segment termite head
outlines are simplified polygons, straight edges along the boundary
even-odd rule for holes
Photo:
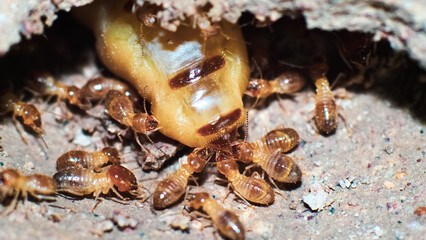
[[[219,172],[227,176],[229,174],[234,171],[238,171],[238,165],[235,160],[231,157],[224,156],[224,154],[220,154],[216,160],[217,160],[217,168]]]
[[[108,172],[110,179],[120,192],[130,192],[137,191],[138,187],[137,180],[135,176],[131,171],[126,168],[119,165],[113,165],[109,167]]]
[[[145,114],[143,113],[139,113],[134,116],[132,120],[132,125],[133,129],[137,132],[144,133],[157,130],[158,125],[158,121],[156,120],[154,116]]]
[[[193,153],[189,154],[187,158],[182,160],[182,166],[189,169],[190,170],[197,173],[202,172],[206,164],[207,160],[207,158],[210,156],[206,153],[208,152],[203,148],[204,149],[195,149]]]
[[[150,27],[154,27],[157,23],[158,22],[157,18],[157,14],[160,9],[160,7],[156,5],[147,3],[146,2],[143,6],[139,7],[136,11],[136,15],[139,21],[143,23],[146,26]]]
[[[42,124],[41,115],[37,108],[32,104],[28,104],[24,106],[22,110],[22,117],[24,124],[32,129],[38,134],[39,134],[43,133]]]
[[[119,153],[117,149],[112,147],[106,147],[101,150],[101,151],[104,156],[107,157],[112,164],[116,164],[120,163],[120,157]]]
[[[263,81],[259,79],[254,79],[250,81],[249,82],[246,93],[244,93],[252,97],[260,97],[266,94],[266,95],[269,94],[262,91],[266,89]]]
[[[9,189],[13,188],[16,184],[20,176],[19,172],[13,169],[6,169],[1,172],[0,173],[0,192],[8,192]]]
[[[206,200],[210,197],[208,193],[204,192],[201,192],[193,194],[190,196],[189,203],[190,207],[196,210],[201,209],[203,205]]]
[[[79,106],[84,109],[90,107],[88,106],[88,102],[86,102],[84,98],[82,98],[81,94],[81,90],[75,86],[70,86],[68,87],[67,88],[67,92],[66,92],[68,100],[70,104]]]
[[[242,141],[243,140],[238,140],[233,143],[231,148],[232,150],[232,155],[240,161],[245,163],[249,163],[252,161],[255,150],[254,152],[252,145],[249,144]]]

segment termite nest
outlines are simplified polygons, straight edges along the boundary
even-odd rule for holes
[[[7,86],[0,97],[0,108],[4,118],[11,117],[33,131],[32,141],[45,135],[42,117],[50,110],[37,110],[37,103],[48,107],[59,106],[61,114],[55,117],[59,125],[72,121],[80,124],[92,117],[97,125],[84,131],[88,135],[102,135],[95,151],[77,149],[48,157],[47,165],[58,170],[52,177],[37,174],[25,176],[5,165],[0,172],[0,201],[12,197],[3,213],[8,214],[15,209],[20,196],[24,198],[29,194],[39,199],[43,199],[58,192],[61,196],[114,197],[122,202],[137,200],[159,211],[181,203],[188,209],[204,210],[223,237],[242,240],[246,234],[235,210],[225,209],[207,193],[187,188],[189,180],[197,183],[193,175],[197,173],[201,175],[206,166],[215,166],[219,176],[226,179],[228,188],[250,207],[274,204],[276,192],[283,196],[283,187],[279,187],[275,182],[283,183],[297,187],[303,179],[303,171],[288,153],[292,152],[297,156],[300,129],[285,125],[266,132],[254,141],[247,141],[247,116],[252,108],[261,109],[277,95],[287,97],[300,91],[315,91],[315,107],[310,118],[318,133],[332,138],[337,129],[345,128],[350,138],[350,129],[336,102],[332,87],[343,87],[363,91],[371,89],[388,97],[411,96],[410,107],[415,115],[424,120],[426,103],[423,92],[416,89],[425,85],[413,76],[406,79],[399,95],[394,92],[396,88],[389,87],[392,80],[381,81],[377,69],[385,69],[392,64],[418,73],[422,71],[402,53],[393,53],[386,42],[373,42],[371,34],[342,31],[328,32],[307,29],[303,19],[284,18],[274,23],[264,24],[258,22],[249,14],[243,16],[237,25],[224,21],[215,23],[201,30],[189,19],[172,32],[163,29],[155,19],[155,10],[131,9],[126,1],[110,1],[74,11],[73,16],[64,13],[51,29],[46,30],[46,37],[35,37],[16,46],[0,60],[2,82]],[[124,149],[129,149],[137,155],[138,165],[146,171],[161,171],[166,160],[171,164],[179,160],[179,168],[173,173],[157,179],[156,187],[149,188],[137,180],[132,170],[121,165],[125,155]],[[89,64],[97,70],[88,74],[83,71]],[[20,132],[24,142],[30,132]],[[76,15],[79,20],[89,27],[91,31],[75,20]],[[183,144],[194,149],[190,153],[187,147],[182,152]],[[29,186],[28,182],[37,180],[37,184]],[[102,8],[104,14],[96,14]],[[46,147],[40,144],[41,152]],[[240,173],[241,166],[247,169]]]

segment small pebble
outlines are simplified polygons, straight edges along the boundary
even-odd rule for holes
[[[395,183],[389,181],[385,181],[383,184],[383,188],[384,187],[389,189],[394,187],[395,185]]]
[[[389,145],[387,145],[384,150],[388,155],[389,153],[389,155],[393,153],[394,149]]]
[[[425,215],[426,213],[426,207],[422,206],[419,206],[413,213],[419,216]]]
[[[395,177],[398,179],[399,179],[403,178],[406,174],[406,172],[400,172],[396,173]]]

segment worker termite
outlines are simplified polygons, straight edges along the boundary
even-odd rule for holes
[[[9,90],[4,91],[0,95],[0,115],[3,115],[9,112],[13,112],[13,118],[15,122],[17,117],[21,117],[24,125],[29,127],[36,133],[40,135],[43,133],[42,122],[41,114],[36,107],[32,104],[28,104],[21,101],[14,93]],[[27,140],[21,135],[24,142],[27,143]]]
[[[87,83],[86,81],[85,85],[81,89],[81,97],[91,101],[104,100],[108,92],[111,90],[119,91],[129,98],[133,105],[138,105],[140,98],[137,92],[132,87],[125,83],[112,78],[100,77],[90,79]]]
[[[108,163],[116,164],[120,164],[120,157],[117,149],[110,147],[106,147],[96,152],[89,152],[81,150],[74,150],[67,152],[62,155],[57,159],[56,164],[57,170],[61,170],[68,167],[79,167],[96,170],[104,165]]]
[[[284,94],[289,94],[294,93],[302,89],[306,83],[306,78],[300,72],[292,70],[294,71],[286,71],[282,72],[279,76],[274,79],[269,81],[262,79],[250,79],[247,89],[246,94],[252,97],[263,98],[267,97],[273,93]]]
[[[328,66],[323,58],[319,59],[316,59],[310,68],[311,77],[314,79],[317,94],[315,96],[315,105],[314,116],[316,124],[318,128],[321,133],[329,134],[335,131],[337,127],[338,113],[336,103],[327,78],[326,74],[328,70]]]
[[[54,97],[52,96],[57,96],[58,100],[68,101],[71,105],[75,105],[83,109],[87,109],[89,106],[88,102],[83,98],[81,96],[81,89],[75,86],[69,86],[59,81],[55,80],[53,76],[45,72],[38,72],[33,74],[27,84],[28,89],[38,94],[49,96]]]
[[[240,240],[245,238],[245,230],[237,215],[231,211],[222,207],[215,200],[211,198],[209,194],[205,192],[199,192],[201,193],[196,193],[191,196],[189,202],[189,206],[194,209],[198,210],[202,208],[210,217],[214,225],[225,238],[230,239],[236,240]]]
[[[282,153],[292,150],[299,143],[299,137],[296,131],[291,128],[282,128],[280,129],[276,129],[269,132],[263,137],[253,142],[249,143],[239,140],[234,143],[232,147],[233,153],[236,160],[246,163],[251,163],[251,162],[259,164],[268,174],[272,178],[280,182],[285,182],[292,183],[300,181],[301,175],[300,167],[289,157]]]
[[[154,192],[153,201],[154,208],[159,209],[163,209],[169,206],[178,201],[185,192],[189,177],[195,172],[197,173],[201,172],[204,168],[208,159],[211,156],[205,148],[197,148],[190,154],[186,158],[182,158],[180,162],[180,168],[175,172],[164,179],[158,184]]]
[[[87,195],[93,193],[93,196],[97,199],[101,193],[106,194],[111,190],[121,199],[126,199],[118,192],[127,192],[134,196],[139,197],[141,194],[141,187],[139,187],[135,176],[131,171],[126,168],[119,165],[111,165],[98,174],[95,170],[76,167],[69,167],[59,170],[53,177],[58,185],[58,191],[62,192],[66,192],[74,195],[81,196]]]
[[[28,195],[29,194],[34,197],[40,200],[53,200],[53,198],[48,196],[54,195],[56,193],[57,185],[55,181],[50,177],[45,175],[37,174],[27,175],[27,176],[20,174],[17,170],[13,169],[5,169],[0,172],[0,201],[2,201],[8,196],[12,195],[13,198],[8,208],[4,210],[3,214],[8,214],[14,209],[15,209],[18,203],[18,197],[20,196],[26,200]]]
[[[157,25],[150,27],[143,25],[134,14],[125,10],[124,6],[127,1],[99,1],[86,8],[76,9],[76,15],[84,22],[92,28],[96,35],[98,53],[101,59],[110,70],[130,83],[142,95],[147,85],[146,98],[152,102],[151,108],[153,114],[159,123],[160,131],[165,135],[191,147],[202,147],[218,136],[223,128],[243,124],[246,118],[242,99],[249,76],[249,70],[246,49],[239,26],[223,21],[219,23],[223,34],[206,39],[206,47],[203,52],[204,39],[200,34],[200,30],[181,25],[177,32],[170,32]]]
[[[230,186],[235,190],[236,194],[244,200],[260,204],[267,205],[274,203],[274,192],[270,185],[264,180],[252,177],[248,177],[240,174],[235,158],[228,156],[224,153],[220,153],[216,160],[217,160],[217,167],[218,171],[224,175],[230,182]]]
[[[158,123],[156,119],[152,116],[146,113],[135,113],[131,102],[127,96],[123,93],[119,91],[115,90],[110,90],[106,96],[105,105],[106,110],[113,119],[126,126],[132,128],[136,132],[145,134],[150,131],[154,131],[157,129]]]

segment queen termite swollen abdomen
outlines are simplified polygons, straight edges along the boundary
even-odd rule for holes
[[[97,3],[91,7],[81,10],[77,15],[94,30],[97,40],[97,48],[101,59],[109,69],[132,84],[142,96],[146,85],[146,97],[151,103],[151,109],[153,114],[158,121],[160,130],[163,134],[191,147],[202,147],[217,136],[222,129],[245,122],[245,113],[242,101],[242,96],[245,91],[249,75],[249,70],[246,50],[239,26],[225,21],[218,23],[223,34],[206,39],[200,35],[200,30],[181,25],[176,32],[167,31],[156,25],[151,27],[143,25],[134,14],[128,12],[124,6],[126,1],[105,1],[101,4]],[[91,20],[86,16],[84,11],[91,11]],[[205,43],[206,48],[202,50]]]

